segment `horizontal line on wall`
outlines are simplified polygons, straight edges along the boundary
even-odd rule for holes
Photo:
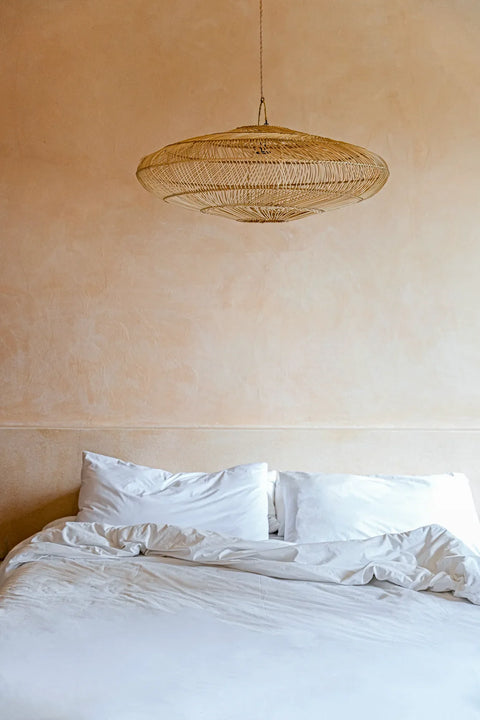
[[[256,426],[210,425],[185,425],[181,426],[169,425],[128,426],[106,425],[78,426],[55,426],[33,425],[0,425],[0,430],[53,430],[78,431],[111,430],[151,431],[160,430],[187,430],[236,431],[266,431],[287,430],[310,431],[359,431],[412,432],[480,432],[480,427],[458,427],[446,426],[442,427],[378,426],[358,426],[354,425],[334,426],[320,425],[316,426],[306,425],[278,425],[274,426],[260,425]]]

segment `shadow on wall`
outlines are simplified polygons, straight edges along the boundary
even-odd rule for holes
[[[0,525],[0,558],[4,558],[9,551],[18,543],[33,533],[39,531],[48,523],[56,519],[67,516],[76,514],[78,507],[78,489],[76,491],[63,495],[48,503],[34,508],[27,513],[16,517],[14,521],[7,521]]]

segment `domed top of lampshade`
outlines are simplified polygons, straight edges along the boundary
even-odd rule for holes
[[[137,168],[137,178],[145,188],[166,201],[203,212],[245,222],[284,222],[337,208],[369,198],[381,189],[389,175],[387,164],[381,157],[363,148],[346,143],[277,126],[253,125],[239,127],[231,131],[192,138],[171,144],[143,158]]]

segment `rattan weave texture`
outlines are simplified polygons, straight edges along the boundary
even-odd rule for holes
[[[169,145],[143,158],[137,169],[137,178],[146,189],[170,203],[243,222],[284,222],[337,208],[369,198],[382,188],[389,176],[388,166],[381,157],[361,147],[281,127],[265,125],[242,126],[225,133],[212,134],[189,139]]]

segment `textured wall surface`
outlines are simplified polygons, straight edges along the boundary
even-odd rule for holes
[[[256,0],[4,0],[0,5],[2,71],[0,75],[1,231],[0,258],[0,428],[206,427],[480,428],[480,257],[478,196],[480,85],[478,42],[479,0],[264,0],[265,88],[270,122],[363,145],[386,158],[392,177],[379,195],[357,206],[285,225],[242,225],[169,206],[142,190],[133,173],[141,156],[175,140],[255,122],[258,102],[258,9]],[[21,475],[1,470],[4,492],[21,483]]]

